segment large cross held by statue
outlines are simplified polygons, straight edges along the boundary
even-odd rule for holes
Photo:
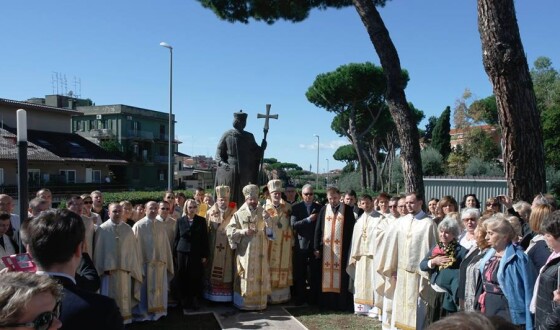
[[[270,112],[271,104],[267,104],[266,107],[266,114],[257,114],[257,119],[265,118],[265,122],[263,130],[264,134],[264,138],[262,139],[266,140],[266,138],[269,128],[269,120],[270,118],[274,119],[278,119],[278,114],[271,115]]]
[[[266,114],[257,114],[257,119],[265,118],[265,122],[263,130],[264,133],[263,142],[266,143],[266,139],[269,128],[269,120],[270,118],[274,119],[278,119],[278,114],[275,114],[271,115],[270,112],[271,104],[266,104]],[[264,172],[263,169],[264,155],[264,151],[263,149],[263,154],[261,159],[260,170],[259,179],[260,181]]]

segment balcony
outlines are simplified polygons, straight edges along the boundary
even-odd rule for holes
[[[92,138],[101,139],[107,139],[114,138],[114,134],[112,130],[110,129],[93,129],[89,131]]]
[[[145,140],[152,140],[154,139],[154,135],[153,132],[149,131],[135,130],[129,130],[128,129],[126,138],[132,139]]]
[[[159,156],[154,156],[154,162],[157,163],[168,163],[168,156],[157,155]]]

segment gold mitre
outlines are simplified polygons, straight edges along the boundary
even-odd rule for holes
[[[254,198],[258,198],[259,192],[259,188],[258,186],[253,184],[248,184],[250,185],[245,186],[242,191],[245,198],[246,199],[251,197]]]
[[[277,179],[273,179],[275,180],[270,180],[267,185],[268,189],[268,190],[270,193],[275,192],[283,192],[284,190],[284,188],[282,186],[282,181]]]
[[[230,196],[230,188],[229,186],[221,185],[222,186],[217,186],[215,189],[216,197],[219,198],[229,198]]]

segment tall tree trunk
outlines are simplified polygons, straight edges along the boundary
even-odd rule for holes
[[[398,54],[381,17],[372,0],[353,0],[354,5],[365,27],[379,58],[387,79],[387,94],[386,98],[390,112],[396,125],[400,141],[403,170],[406,191],[410,192],[414,191],[423,196],[424,192],[418,130],[416,126],[404,92],[405,83],[402,76],[402,71]]]
[[[503,154],[504,166],[509,192],[509,196],[515,200],[522,200],[531,201],[534,195],[546,191],[546,184],[544,160],[544,150],[540,119],[536,104],[534,90],[518,28],[513,0],[478,0],[478,25],[482,46],[482,54],[484,67],[493,85],[493,89],[497,102],[500,125],[504,142]]]
[[[356,151],[358,159],[358,163],[360,168],[361,186],[362,191],[367,188],[367,168],[364,155],[364,148],[362,140],[358,137],[356,125],[355,120],[355,114],[356,112],[355,107],[351,107],[349,117],[349,125],[348,134],[350,135],[350,139]]]
[[[366,155],[369,167],[371,168],[371,176],[368,181],[371,189],[372,191],[376,191],[377,190],[378,182],[378,178],[377,157],[376,159],[377,151],[378,149],[374,138],[373,141],[369,143],[369,149]]]

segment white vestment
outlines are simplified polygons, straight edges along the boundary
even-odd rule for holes
[[[170,245],[167,232],[165,226],[162,222],[145,217],[135,223],[132,229],[139,244],[140,253],[141,257],[143,281],[141,287],[141,298],[140,302],[133,310],[134,321],[150,320],[154,321],[167,314],[168,282],[168,278],[173,275],[173,262]]]
[[[383,275],[390,277],[396,273],[396,284],[393,302],[392,322],[397,329],[415,329],[416,325],[417,309],[417,304],[420,293],[429,286],[429,276],[427,272],[420,271],[419,267],[420,263],[437,241],[437,226],[433,220],[422,211],[415,215],[409,214],[398,219],[394,226],[390,226],[391,232],[387,234],[387,239],[384,246],[385,261],[383,259]]]
[[[142,282],[142,270],[140,260],[140,253],[137,241],[130,226],[123,222],[116,224],[110,220],[105,222],[97,228],[95,239],[95,250],[93,258],[96,268],[101,276],[101,284],[100,293],[114,299],[119,307],[125,323],[130,323],[132,320],[132,308],[140,301],[140,286],[133,284]]]

